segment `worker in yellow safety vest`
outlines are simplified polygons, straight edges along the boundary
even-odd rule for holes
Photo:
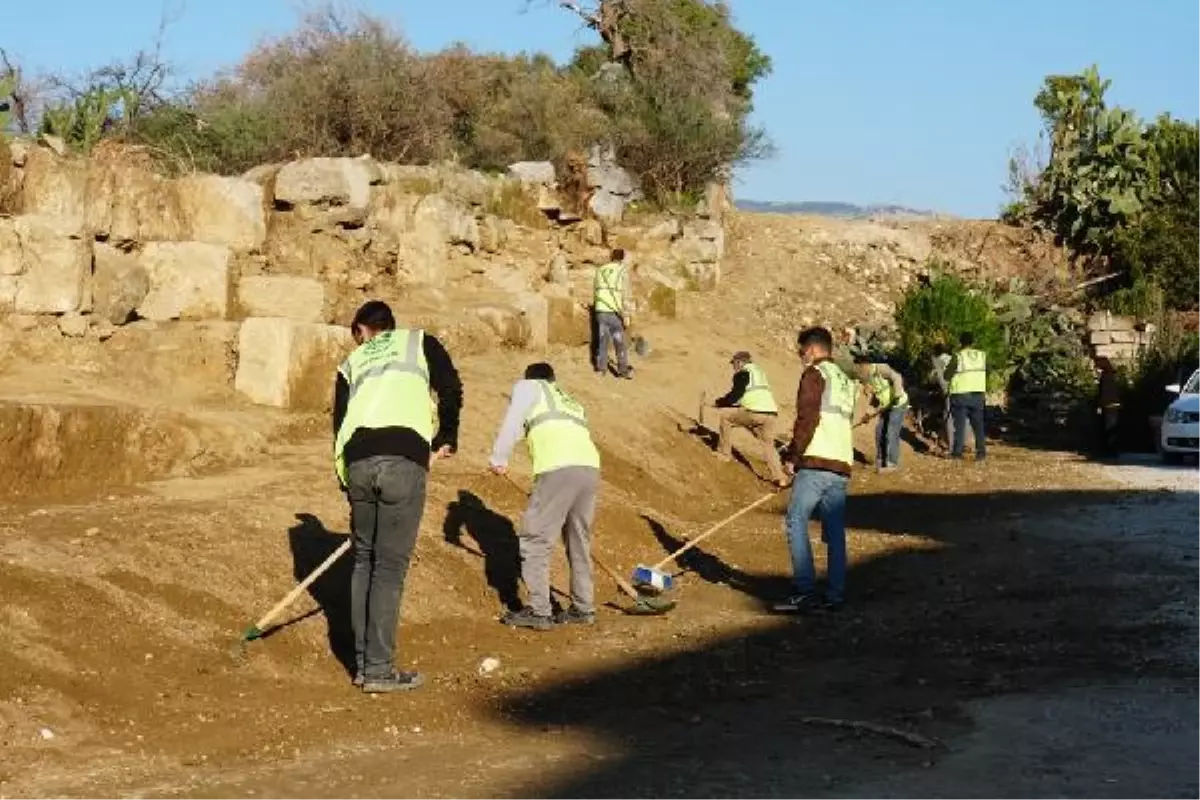
[[[949,388],[951,411],[954,421],[954,439],[950,458],[959,459],[963,457],[966,435],[966,426],[969,420],[974,436],[976,461],[986,460],[986,441],[985,420],[987,377],[986,353],[974,347],[974,336],[968,332],[960,335],[960,348],[947,368],[946,372]]]
[[[399,605],[424,506],[428,470],[432,461],[455,453],[462,398],[462,385],[451,358],[439,340],[419,329],[398,329],[390,306],[376,299],[359,307],[350,327],[357,346],[337,369],[333,413],[335,473],[350,503],[354,565],[350,588],[351,614],[356,660],[354,683],[370,694],[414,689],[423,683],[419,673],[398,671],[393,664]],[[437,395],[437,429],[434,425],[431,391]]]
[[[732,459],[732,434],[735,427],[745,428],[755,435],[761,444],[763,456],[769,470],[771,482],[783,489],[789,480],[783,470],[776,443],[778,408],[764,370],[753,361],[750,352],[740,351],[733,355],[730,363],[733,370],[732,386],[729,392],[715,400],[713,406],[718,410],[719,422],[718,458],[727,461]]]
[[[875,462],[876,470],[880,472],[892,471],[898,468],[900,455],[900,438],[909,403],[902,375],[886,363],[878,362],[865,355],[861,355],[854,358],[856,378],[866,389],[870,398],[871,408],[855,426],[862,425],[873,419],[877,419],[875,443],[876,447]]]
[[[792,558],[794,593],[785,600],[772,606],[778,613],[802,613],[812,610],[835,611],[844,601],[846,562],[845,513],[847,486],[854,457],[852,422],[857,393],[854,381],[830,359],[834,342],[830,331],[822,326],[803,330],[798,337],[799,354],[805,367],[797,390],[796,419],[786,467],[795,474],[786,519],[786,531]],[[817,595],[812,549],[808,534],[808,524],[815,511],[822,524],[822,538],[827,548],[827,584],[823,598]]]
[[[611,250],[611,260],[597,269],[594,276],[593,297],[593,310],[596,339],[594,346],[594,370],[598,376],[607,375],[609,366],[608,353],[611,345],[615,348],[617,356],[617,375],[627,379],[632,379],[632,369],[629,363],[627,333],[632,321],[632,291],[625,251],[619,248]]]
[[[527,607],[510,611],[501,619],[506,625],[543,631],[557,624],[594,624],[594,607],[590,544],[599,480],[600,461],[583,407],[556,383],[553,367],[545,362],[528,365],[523,378],[514,385],[511,400],[490,457],[490,469],[494,474],[506,475],[511,454],[518,441],[524,437],[531,457],[534,484],[519,532],[522,577],[530,596]],[[555,542],[564,538],[570,571],[571,607],[553,616],[550,592],[550,560]]]

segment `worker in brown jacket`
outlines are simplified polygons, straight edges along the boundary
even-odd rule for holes
[[[813,609],[836,610],[843,603],[846,567],[845,510],[847,486],[853,461],[852,421],[857,395],[855,382],[830,360],[833,341],[828,329],[818,327],[801,331],[797,346],[805,368],[798,387],[796,407],[797,411],[787,468],[795,474],[786,520],[786,531],[792,557],[794,594],[772,607],[777,613],[800,613]],[[822,536],[827,548],[827,586],[823,599],[817,596],[811,543],[808,534],[808,524],[815,511],[822,523]]]

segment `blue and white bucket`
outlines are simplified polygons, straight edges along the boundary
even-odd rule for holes
[[[657,594],[673,588],[673,580],[671,576],[643,565],[638,565],[633,571],[633,584],[637,587],[645,589]]]

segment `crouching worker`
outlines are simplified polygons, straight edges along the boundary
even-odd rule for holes
[[[591,571],[590,541],[599,481],[599,454],[592,440],[583,407],[556,384],[553,368],[547,363],[535,363],[526,368],[524,379],[514,385],[511,401],[490,458],[490,470],[497,475],[505,475],[513,447],[524,436],[532,459],[534,482],[530,500],[519,529],[522,578],[529,594],[529,606],[506,614],[502,621],[507,625],[546,631],[556,623],[592,624],[594,620],[593,581]],[[564,538],[570,571],[571,607],[552,618],[550,587],[550,557],[557,539]]]
[[[351,582],[351,618],[357,667],[354,683],[369,693],[409,690],[422,685],[419,673],[398,671],[393,662],[400,600],[423,512],[430,461],[449,456],[455,451],[462,398],[461,381],[447,351],[437,339],[418,329],[398,329],[391,309],[381,301],[369,301],[356,312],[351,328],[357,347],[338,368],[334,395],[335,467],[339,481],[350,502],[354,565]],[[430,389],[438,398],[438,431],[434,431]]]

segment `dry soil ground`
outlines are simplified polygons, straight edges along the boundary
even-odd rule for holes
[[[0,796],[804,796],[955,795],[1196,796],[1197,790],[1196,471],[1164,473],[1156,467],[1105,468],[1071,455],[997,445],[987,466],[956,465],[910,449],[901,472],[880,477],[861,469],[852,482],[850,604],[840,615],[787,620],[764,614],[763,603],[788,589],[781,496],[700,547],[684,564],[676,611],[659,618],[628,617],[606,606],[595,628],[519,634],[496,623],[502,600],[515,588],[513,528],[524,500],[517,488],[484,475],[485,456],[509,387],[528,355],[500,353],[461,360],[468,398],[459,457],[436,465],[405,604],[400,663],[426,673],[428,685],[412,695],[369,698],[351,688],[345,667],[347,563],[339,563],[242,662],[229,657],[241,631],[342,540],[347,512],[331,477],[326,422],[290,418],[241,405],[225,391],[220,335],[180,327],[114,337],[103,354],[49,344],[8,361],[0,382],[0,432],[6,475],[28,464],[38,479],[0,483]],[[752,323],[760,279],[786,286],[783,268],[733,259],[721,293],[689,296],[682,320],[644,329],[653,346],[633,382],[596,379],[577,350],[552,352],[561,380],[588,408],[606,466],[596,550],[623,569],[652,558],[767,491],[744,464],[718,464],[690,424],[699,391],[725,385],[729,352],[750,346],[788,402],[799,371],[770,329]],[[811,724],[808,716],[863,721],[918,733],[939,743],[926,750],[887,736]],[[622,602],[614,587],[598,577],[601,601]],[[502,665],[485,677],[476,668],[489,655]]]

